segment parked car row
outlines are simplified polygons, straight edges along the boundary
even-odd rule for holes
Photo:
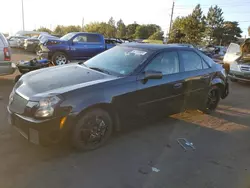
[[[45,32],[35,32],[30,31],[30,32],[25,31],[21,32],[22,31],[18,32],[17,33],[15,36],[11,36],[7,38],[8,41],[10,45],[10,47],[17,48],[21,48],[31,52],[37,52],[39,49],[39,45],[40,41],[44,38],[57,38],[62,36],[55,35],[51,35]]]
[[[65,58],[90,59],[83,62],[41,69],[24,74],[15,85],[10,95],[8,107],[9,117],[9,123],[17,128],[20,133],[32,143],[44,145],[56,143],[67,137],[75,148],[82,150],[92,150],[101,146],[109,139],[113,132],[121,129],[124,121],[139,116],[155,116],[177,113],[187,109],[199,109],[206,113],[210,113],[215,110],[220,100],[227,97],[229,89],[226,72],[220,64],[216,64],[213,60],[194,48],[178,45],[159,45],[132,43],[124,43],[108,50],[103,36],[99,34],[87,33],[70,33],[59,40],[49,39],[41,46],[48,56],[59,62],[65,62]]]

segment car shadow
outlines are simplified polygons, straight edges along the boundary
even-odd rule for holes
[[[76,152],[67,145],[60,145],[47,148],[34,145],[16,138],[13,140],[11,145],[7,144],[13,148],[4,154],[10,156],[11,163],[5,163],[9,165],[2,178],[8,178],[18,175],[21,180],[15,182],[16,184],[25,182],[29,182],[29,187],[40,184],[49,187],[57,185],[56,187],[66,187],[62,184],[64,178],[69,179],[73,178],[75,185],[84,185],[87,187],[100,187],[100,182],[102,182],[102,187],[110,187],[110,183],[115,187],[127,187],[120,185],[125,183],[131,187],[141,187],[142,183],[147,180],[148,176],[143,175],[142,167],[147,168],[152,166],[156,166],[168,174],[168,180],[170,185],[177,185],[173,187],[183,187],[182,180],[178,181],[181,185],[173,181],[177,178],[174,174],[178,174],[178,178],[195,177],[192,172],[196,172],[198,167],[204,169],[203,173],[210,176],[217,173],[221,173],[228,165],[231,170],[234,166],[225,161],[221,162],[220,158],[225,156],[224,148],[228,146],[227,152],[233,152],[238,146],[234,139],[230,140],[230,134],[226,131],[222,129],[214,122],[210,126],[210,122],[204,122],[200,121],[204,115],[200,113],[184,113],[165,118],[155,118],[139,119],[131,123],[127,123],[125,129],[121,132],[116,134],[102,147],[96,150],[88,152]],[[184,150],[176,141],[177,138],[186,138],[193,143],[197,149],[193,152],[185,154]],[[211,137],[217,145],[211,144]],[[93,177],[98,177],[98,181],[93,181]],[[26,173],[18,174],[18,172],[24,172],[24,168]],[[219,169],[214,172],[215,167]],[[196,121],[195,117],[199,118]],[[220,170],[218,166],[221,166]]]

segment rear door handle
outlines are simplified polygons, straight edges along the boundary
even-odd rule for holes
[[[175,83],[177,84],[173,84],[175,85],[173,86],[175,90],[176,89],[181,88],[183,84],[184,83]]]

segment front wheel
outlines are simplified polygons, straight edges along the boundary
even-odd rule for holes
[[[113,124],[112,119],[109,114],[109,113],[101,109],[92,109],[94,110],[87,111],[79,120],[73,129],[71,138],[73,147],[74,147],[78,150],[83,151],[92,150],[96,149],[104,144],[108,139],[111,135],[113,130]]]
[[[204,108],[202,110],[204,113],[209,114],[215,111],[217,107],[221,97],[221,93],[219,88],[216,86],[212,86],[209,91],[208,94],[206,102]]]
[[[67,64],[68,60],[68,58],[66,54],[62,52],[56,52],[52,57],[52,62],[56,65],[62,65]]]

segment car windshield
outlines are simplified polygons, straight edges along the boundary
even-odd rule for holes
[[[67,41],[71,39],[75,34],[73,33],[69,33],[60,38],[62,40],[66,40]]]
[[[109,74],[120,75],[127,75],[131,73],[142,63],[148,58],[151,53],[148,51],[143,49],[139,49],[130,47],[117,46],[92,58],[84,63],[87,67],[100,70],[103,70],[103,72],[108,72]]]

